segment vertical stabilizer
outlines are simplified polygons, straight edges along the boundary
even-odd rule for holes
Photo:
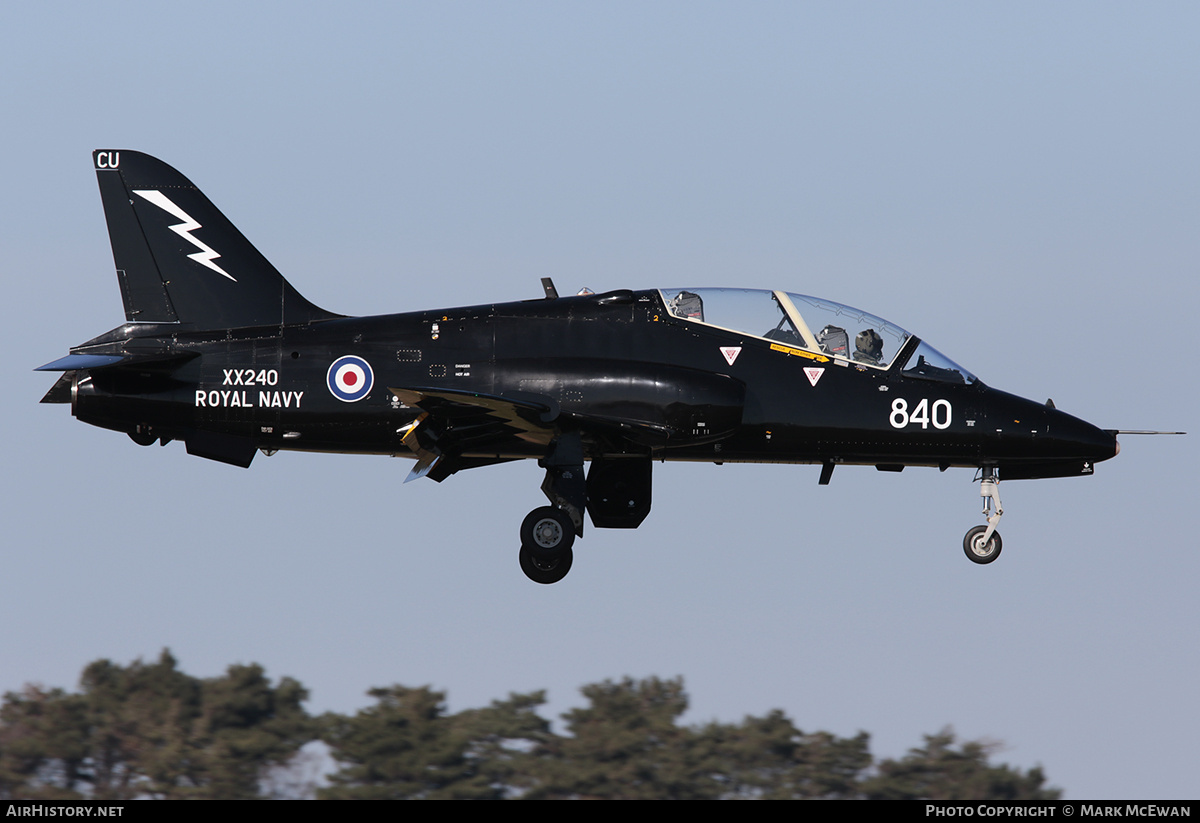
[[[201,330],[304,323],[336,317],[305,300],[197,187],[174,168],[146,154],[128,150],[96,150],[93,155],[127,321],[178,324]]]

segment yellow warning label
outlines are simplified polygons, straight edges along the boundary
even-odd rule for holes
[[[777,351],[791,355],[797,356],[823,363],[829,362],[829,358],[823,355],[804,350],[786,346],[775,343],[770,346],[771,350]]]

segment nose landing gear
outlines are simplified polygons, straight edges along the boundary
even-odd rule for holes
[[[998,490],[999,481],[996,477],[994,467],[986,466],[981,469],[980,494],[984,501],[983,514],[987,520],[987,526],[978,525],[971,528],[964,537],[963,546],[966,556],[973,562],[979,564],[989,564],[998,558],[1002,549],[1002,539],[996,528],[1003,514],[1003,509]]]
[[[978,564],[988,564],[997,559],[1001,552],[1002,542],[1000,535],[990,526],[977,525],[968,530],[963,542],[964,551],[969,560]],[[985,534],[991,529],[992,533],[989,538]]]

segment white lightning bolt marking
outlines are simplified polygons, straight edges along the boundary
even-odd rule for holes
[[[161,192],[156,190],[135,190],[133,192],[184,222],[168,227],[174,232],[202,251],[188,255],[189,258],[235,282],[234,278],[212,261],[222,256],[190,233],[202,226]]]

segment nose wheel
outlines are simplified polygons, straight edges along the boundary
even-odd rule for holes
[[[977,525],[968,530],[963,541],[964,552],[971,561],[978,564],[988,564],[999,558],[1002,548],[1002,539],[996,528],[1003,514],[1003,509],[998,490],[999,481],[996,476],[994,467],[984,466],[980,481],[980,496],[984,499],[983,514],[987,521],[987,525]]]
[[[968,530],[964,538],[963,546],[966,556],[973,562],[979,564],[989,564],[998,558],[1002,549],[1002,541],[999,532],[990,526],[977,525]],[[990,529],[991,533],[990,538],[985,535]]]

